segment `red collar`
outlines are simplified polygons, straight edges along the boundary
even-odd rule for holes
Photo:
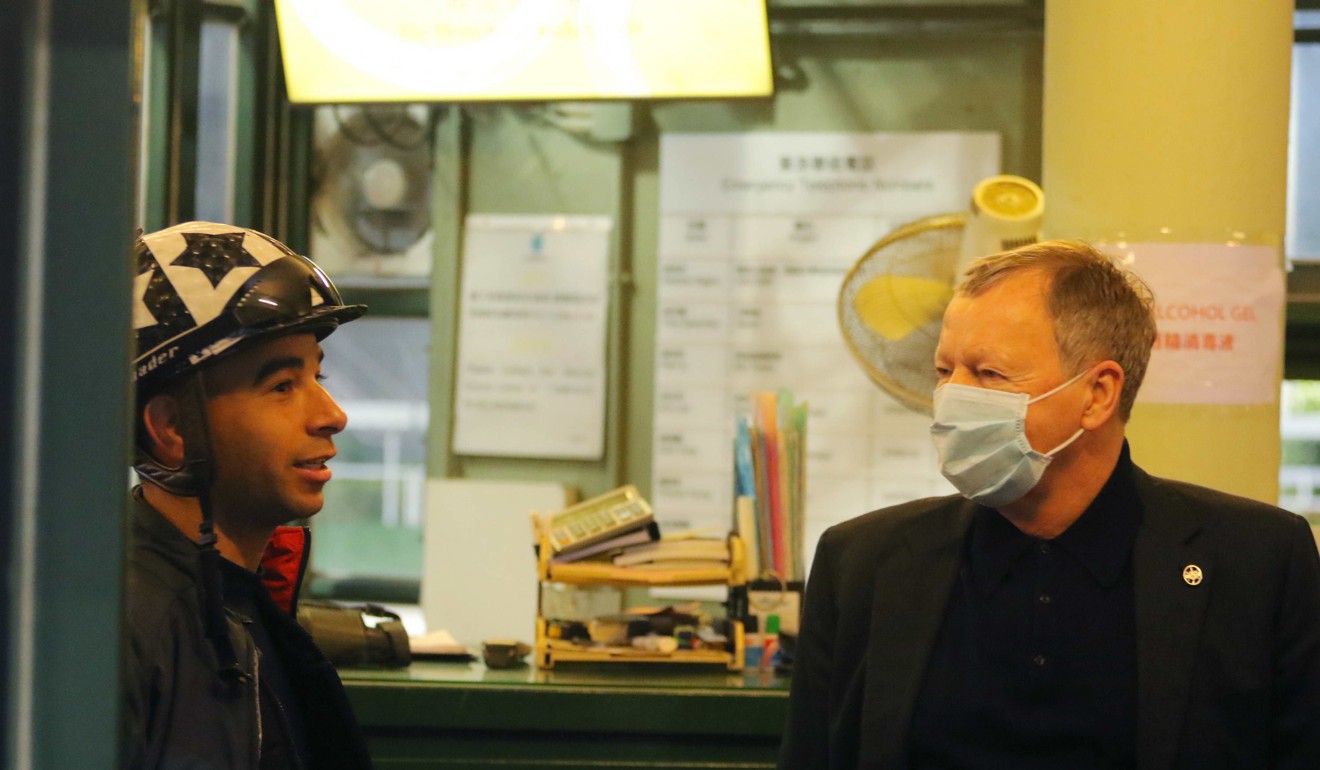
[[[306,527],[277,527],[267,545],[261,561],[261,571],[262,581],[275,603],[285,611],[293,615],[296,611],[296,604],[305,570],[310,544],[310,530]]]

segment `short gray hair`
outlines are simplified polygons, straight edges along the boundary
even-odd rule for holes
[[[1145,282],[1094,247],[1083,242],[1058,240],[1036,243],[980,258],[969,266],[957,291],[960,296],[975,297],[1010,275],[1029,270],[1039,271],[1050,281],[1046,306],[1053,322],[1055,338],[1062,364],[1073,373],[1102,360],[1114,360],[1125,372],[1118,412],[1120,419],[1127,422],[1146,371],[1156,334],[1153,293]]]

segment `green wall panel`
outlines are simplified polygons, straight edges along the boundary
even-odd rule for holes
[[[655,105],[631,146],[634,211],[632,249],[637,286],[629,316],[631,345],[626,353],[630,385],[627,401],[628,450],[625,477],[650,494],[652,417],[655,341],[659,137],[662,132],[703,131],[853,131],[994,130],[1002,135],[1003,171],[1040,179],[1042,37],[1038,33],[1008,33],[925,35],[913,40],[880,35],[870,40],[844,36],[797,37],[778,41],[776,66],[791,66],[802,74],[792,90],[781,90],[771,103],[696,103]]]
[[[654,358],[659,138],[663,132],[992,130],[1002,134],[1003,171],[1039,179],[1043,38],[1032,4],[1013,3],[1008,11],[981,12],[968,21],[958,9],[925,10],[921,19],[963,19],[964,23],[934,27],[889,8],[877,16],[829,3],[825,9],[797,3],[806,18],[825,15],[830,25],[808,29],[796,23],[774,37],[775,66],[782,80],[773,99],[635,104],[631,139],[618,143],[594,141],[550,124],[542,106],[486,106],[450,108],[437,136],[436,200],[437,245],[432,294],[431,427],[428,466],[430,476],[556,480],[579,486],[586,496],[631,481],[649,495]],[[609,215],[615,219],[606,456],[597,462],[460,457],[451,452],[458,262],[462,218],[469,213]]]

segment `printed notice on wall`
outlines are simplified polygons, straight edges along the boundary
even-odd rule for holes
[[[604,437],[606,329],[610,219],[603,217],[559,217],[472,215],[467,218],[463,257],[454,436],[454,451],[460,454],[595,459],[602,455]]]
[[[878,238],[900,225],[928,215],[965,210],[975,183],[999,170],[999,135],[980,133],[811,133],[663,134],[661,139],[656,354],[652,503],[658,519],[668,527],[729,529],[732,508],[732,451],[736,414],[748,412],[751,392],[787,388],[808,405],[805,552],[810,553],[825,527],[881,506],[954,491],[939,475],[929,435],[929,417],[906,409],[872,383],[848,351],[837,322],[836,299],[846,272]]]
[[[1278,251],[1275,247],[1216,244],[1124,243],[1100,245],[1148,282],[1154,294],[1157,336],[1149,367],[1138,395],[1140,403],[1265,404],[1276,402],[1281,362],[1285,281]]]

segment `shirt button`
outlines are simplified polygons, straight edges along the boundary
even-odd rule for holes
[[[1050,544],[1046,542],[1041,542],[1038,547],[1039,552],[1042,554],[1047,554],[1050,552],[1051,548]]]
[[[1052,601],[1052,597],[1048,594],[1043,593],[1038,597],[1038,601],[1042,604],[1049,605]]]
[[[1045,665],[1046,659],[1044,655],[1038,654],[1031,660],[1037,667],[1041,667]]]

